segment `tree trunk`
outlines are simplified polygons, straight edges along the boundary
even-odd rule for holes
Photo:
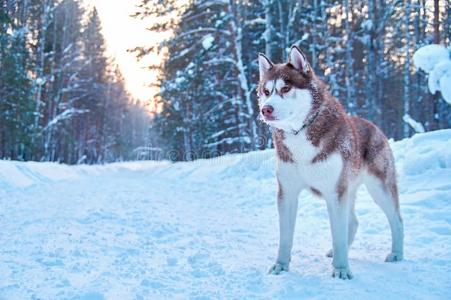
[[[410,23],[410,19],[411,5],[410,0],[404,0],[404,10],[405,18],[404,22],[406,43],[405,46],[405,53],[404,76],[404,90],[403,105],[404,115],[410,115],[410,44],[411,40]],[[404,121],[403,128],[403,133],[404,137],[409,137],[410,133],[410,126]]]
[[[273,0],[266,0],[264,3],[265,16],[266,24],[266,28],[264,33],[265,47],[265,55],[270,58],[272,57],[272,46],[274,35],[274,29],[272,19],[272,14],[271,7]]]
[[[345,18],[345,31],[346,41],[345,45],[346,49],[346,55],[345,59],[346,63],[345,75],[346,93],[346,103],[348,106],[349,111],[351,115],[355,115],[357,106],[354,91],[355,87],[354,78],[353,68],[354,62],[352,55],[353,45],[353,34],[351,29],[352,19],[350,21],[350,12],[352,15],[352,7],[349,6],[349,0],[344,0]]]
[[[439,0],[434,0],[434,20],[433,24],[434,28],[434,43],[436,44],[440,44],[440,13]]]
[[[237,16],[238,12],[235,6],[234,1],[230,0],[229,5],[229,12],[232,17],[231,20],[232,33],[234,41],[234,49],[235,53],[236,67],[238,71],[238,78],[242,92],[243,100],[245,101],[245,105],[247,114],[247,122],[250,128],[250,132],[249,136],[251,141],[251,149],[254,150],[256,149],[255,145],[256,145],[257,132],[256,123],[254,119],[254,111],[251,97],[252,91],[248,82],[245,70],[243,59],[244,59],[242,51],[242,27],[239,21]]]

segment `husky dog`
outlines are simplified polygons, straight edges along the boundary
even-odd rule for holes
[[[354,210],[356,191],[360,184],[364,183],[372,197],[385,214],[390,224],[392,241],[391,252],[386,258],[387,262],[400,261],[403,257],[403,224],[400,212],[394,158],[385,135],[372,123],[364,119],[347,115],[342,106],[330,93],[324,83],[316,77],[304,54],[294,45],[291,49],[287,63],[274,64],[263,53],[258,56],[260,79],[258,88],[259,106],[262,120],[273,128],[273,137],[277,158],[278,206],[280,237],[277,261],[270,269],[271,274],[278,274],[282,271],[288,271],[291,255],[299,194],[304,188],[325,199],[330,221],[333,247],[328,256],[333,258],[333,277],[351,280],[352,276],[348,261],[348,249],[354,238],[358,224]]]

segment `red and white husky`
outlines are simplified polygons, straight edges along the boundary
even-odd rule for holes
[[[297,47],[293,46],[289,55],[288,62],[283,64],[275,64],[262,54],[259,55],[260,82],[258,87],[259,103],[262,119],[273,128],[273,136],[277,157],[278,203],[280,238],[277,262],[270,268],[270,273],[278,274],[289,269],[299,194],[302,190],[307,189],[326,200],[332,234],[333,248],[327,255],[333,257],[333,276],[344,279],[351,279],[352,275],[348,261],[348,249],[354,238],[358,224],[354,210],[354,205],[357,189],[361,183],[365,184],[372,197],[387,216],[391,229],[392,244],[391,253],[385,258],[388,262],[403,260],[403,224],[400,213],[394,159],[385,135],[372,122],[356,117],[348,116],[341,105],[329,92],[324,83],[316,77],[305,56]]]

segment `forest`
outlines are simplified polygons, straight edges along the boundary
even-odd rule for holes
[[[152,99],[138,101],[126,90],[124,78],[114,58],[106,54],[106,42],[101,32],[102,24],[95,7],[87,7],[79,0],[0,0],[0,159],[50,161],[72,164],[89,164],[138,159],[191,160],[273,147],[269,128],[259,120],[256,90],[258,82],[257,53],[262,52],[276,62],[285,61],[291,45],[297,45],[306,53],[315,73],[327,83],[331,91],[351,115],[358,115],[374,122],[391,138],[396,140],[412,136],[420,126],[428,131],[451,127],[451,110],[439,91],[432,95],[427,88],[427,74],[415,68],[412,59],[414,52],[423,45],[440,44],[449,47],[451,34],[450,2],[435,0],[369,0],[312,0],[300,1],[278,0],[136,0],[134,14],[130,17],[137,21],[149,21],[148,31],[170,33],[168,38],[155,43],[129,46],[138,61],[155,52],[163,58],[148,66],[150,71],[159,72],[158,82],[151,83],[158,92]]]
[[[438,92],[433,95],[428,91],[426,73],[416,70],[412,61],[413,52],[424,45],[433,44],[449,45],[451,33],[450,1],[406,0],[402,1],[318,0],[303,1],[273,0],[248,1],[244,0],[214,1],[160,1],[142,0],[137,10],[135,18],[162,20],[154,23],[149,29],[158,32],[173,31],[172,37],[155,46],[144,45],[133,49],[139,59],[156,50],[166,57],[162,62],[151,67],[160,71],[160,92],[156,100],[160,111],[153,121],[150,133],[159,139],[159,144],[177,160],[187,160],[272,147],[268,128],[258,118],[257,97],[255,91],[258,81],[257,53],[262,52],[276,62],[285,62],[291,45],[297,45],[306,53],[314,70],[329,86],[332,92],[351,114],[367,118],[379,126],[390,138],[399,139],[410,136],[416,132],[404,119],[420,123],[428,131],[451,127],[451,109]]]
[[[105,54],[105,41],[101,33],[101,24],[96,8],[86,9],[82,3],[76,0],[0,0],[0,158],[16,160],[54,161],[72,164],[108,162],[135,158],[133,150],[145,143],[145,135],[149,119],[145,106],[133,100],[125,89],[122,75],[114,60]]]

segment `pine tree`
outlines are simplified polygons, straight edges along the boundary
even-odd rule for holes
[[[27,48],[26,37],[27,32],[26,23],[26,16],[28,7],[21,2],[10,5],[0,2],[3,8],[0,14],[0,110],[1,114],[0,121],[0,156],[6,158],[23,160],[28,159],[32,152],[31,143],[30,121],[33,113],[31,98],[30,80],[27,75],[27,70],[29,66],[29,53]]]
[[[104,131],[103,125],[106,117],[105,105],[106,107],[106,92],[107,84],[106,71],[108,63],[105,53],[105,44],[104,39],[101,33],[101,23],[95,7],[89,14],[88,20],[86,26],[83,32],[83,43],[82,47],[83,65],[79,75],[82,77],[82,90],[86,92],[85,96],[77,102],[77,109],[89,111],[77,121],[78,159],[90,163],[100,162],[103,159]]]

